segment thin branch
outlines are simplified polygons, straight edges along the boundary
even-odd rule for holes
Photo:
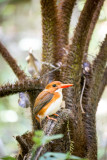
[[[100,0],[94,13],[93,16],[90,26],[90,28],[89,28],[86,40],[84,48],[84,52],[83,50],[84,54],[84,59],[85,61],[87,56],[89,44],[93,33],[93,31],[95,27],[97,21],[99,17],[100,12],[104,2],[104,0]]]
[[[7,62],[15,74],[19,79],[19,80],[23,80],[26,79],[26,74],[25,76],[24,70],[23,72],[17,64],[14,58],[10,55],[9,51],[5,48],[3,44],[0,42],[0,52],[3,57]]]
[[[42,60],[43,62],[47,62],[54,65],[55,63],[54,58],[54,54],[56,51],[57,34],[57,12],[56,1],[54,0],[41,0],[41,4],[42,18],[42,23],[43,37],[43,41],[42,56]],[[42,69],[43,73],[48,72],[50,70],[49,66],[43,65]],[[53,75],[52,78],[53,80]],[[44,81],[45,83],[45,80]]]
[[[82,113],[85,113],[82,105],[82,99],[84,91],[84,90],[86,83],[86,77],[84,77],[83,87],[82,90],[80,98],[80,104]]]
[[[99,101],[101,97],[106,85],[107,85],[107,68],[106,66],[105,71],[103,77],[100,83],[99,89],[99,93],[98,100]]]
[[[17,81],[13,84],[10,84],[8,83],[2,86],[0,86],[0,97],[4,97],[7,96],[21,92],[29,92],[37,90],[42,90],[42,86],[41,88],[37,80],[31,79],[26,79],[28,80],[21,81]]]

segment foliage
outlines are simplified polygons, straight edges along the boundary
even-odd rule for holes
[[[6,156],[0,159],[4,160],[16,160],[16,158],[10,156]]]
[[[37,131],[35,131],[35,136],[33,138],[34,143],[35,141],[34,149],[36,149],[42,145],[44,145],[48,143],[53,140],[58,139],[63,137],[63,135],[61,134],[53,135],[51,136],[45,135],[43,131],[39,130]]]
[[[33,153],[35,149],[36,150],[38,150],[36,149],[42,145],[44,145],[48,143],[53,140],[58,139],[63,137],[63,135],[61,134],[54,135],[50,136],[49,135],[45,135],[43,131],[39,130],[37,131],[35,131],[35,136],[34,134],[33,140],[35,144],[33,148]],[[82,159],[76,156],[71,155],[73,156],[71,156],[69,152],[68,153],[64,153],[50,152],[46,152],[44,155],[39,158],[39,160],[63,160],[68,159],[81,160],[85,160],[87,159]]]

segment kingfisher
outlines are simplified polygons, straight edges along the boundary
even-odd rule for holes
[[[62,93],[62,89],[65,88],[72,86],[74,85],[72,84],[63,84],[62,82],[58,81],[54,81],[50,83],[45,87],[45,88],[37,97],[35,101],[34,106],[33,112],[35,116],[35,117],[40,124],[42,120],[46,117],[49,119],[51,119],[55,121],[58,121],[54,118],[50,117],[52,115],[60,116],[59,115],[55,113],[59,110],[60,110],[63,97]]]

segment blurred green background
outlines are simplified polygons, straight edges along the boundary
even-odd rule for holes
[[[29,75],[27,69],[26,57],[28,56],[28,52],[31,47],[34,52],[34,56],[41,61],[42,43],[42,32],[41,21],[40,4],[40,0],[0,0],[0,41],[7,47],[11,54],[17,61],[23,70]],[[17,151],[17,144],[15,140],[15,135],[21,135],[32,128],[31,124],[30,113],[29,107],[28,109],[21,108],[18,104],[18,100],[19,96],[17,93],[16,95],[5,97],[0,99],[0,156],[9,155],[14,155]],[[104,93],[99,104],[97,112],[97,125],[98,145],[99,149],[98,153],[99,157],[99,160],[107,160],[107,123],[106,125],[107,117],[107,87]],[[91,62],[98,52],[101,44],[107,32],[107,0],[106,0],[102,9],[100,15],[98,22],[95,28],[89,49],[89,55],[88,57]],[[17,79],[13,73],[11,69],[0,55],[0,85],[4,84],[8,82],[12,83],[16,81]],[[78,18],[85,2],[85,0],[78,0],[73,13],[71,22],[70,27],[70,39],[72,38],[74,30],[78,20]]]

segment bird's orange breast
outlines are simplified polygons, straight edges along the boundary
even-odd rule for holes
[[[36,118],[39,122],[40,120],[39,121],[40,117],[39,119],[40,116],[42,120],[43,119],[48,108],[51,107],[52,103],[53,103],[57,100],[58,100],[59,97],[60,99],[60,94],[57,92],[55,92],[53,97],[51,101],[40,110],[36,116]]]

